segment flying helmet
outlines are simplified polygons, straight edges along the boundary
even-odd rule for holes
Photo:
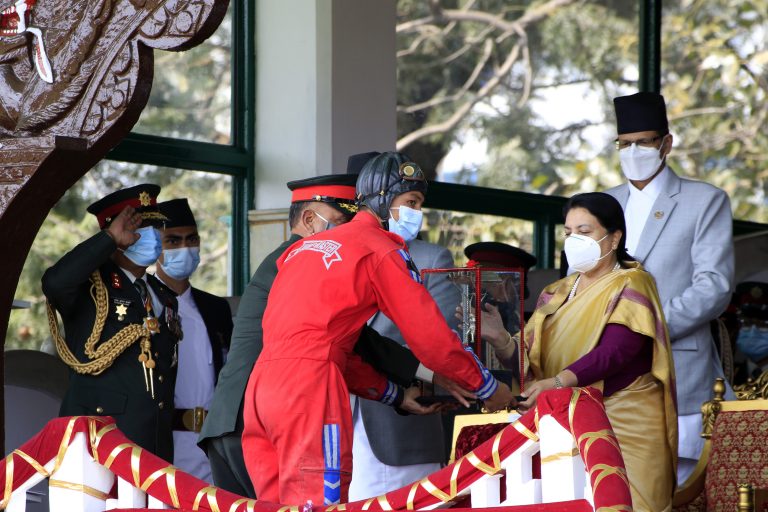
[[[361,170],[356,183],[356,196],[359,206],[368,206],[380,219],[385,220],[389,218],[389,209],[395,197],[410,191],[417,191],[426,194],[427,188],[427,182],[424,173],[418,165],[410,160],[409,156],[396,152],[384,152],[367,161]]]

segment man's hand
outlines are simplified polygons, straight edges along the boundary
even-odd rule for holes
[[[428,406],[423,406],[414,400],[422,394],[421,389],[417,386],[412,386],[404,390],[404,396],[402,404],[398,407],[412,414],[421,415],[431,414],[440,411],[443,405],[444,404],[436,403]]]
[[[134,232],[141,226],[142,220],[141,216],[137,213],[133,207],[127,205],[113,220],[106,230],[107,234],[115,241],[119,249],[125,249],[136,242],[141,236]]]
[[[440,374],[436,373],[433,376],[433,384],[442,388],[449,392],[453,397],[457,399],[459,403],[465,407],[469,407],[469,403],[468,399],[474,401],[476,397],[475,393],[464,388],[455,382]]]
[[[490,304],[483,304],[483,309],[481,312],[481,327],[482,339],[488,342],[496,349],[507,346],[509,333],[507,332],[497,306]],[[463,322],[463,307],[460,305],[456,307],[455,317]]]
[[[517,402],[508,385],[499,382],[498,388],[491,397],[485,400],[483,404],[485,409],[486,409],[490,412],[494,412],[511,407],[513,408],[517,406]]]
[[[487,341],[496,349],[504,348],[507,343],[509,338],[509,333],[507,332],[497,306],[490,304],[482,304],[484,311],[481,312],[481,331],[483,340]]]

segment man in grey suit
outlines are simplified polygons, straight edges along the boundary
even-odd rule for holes
[[[353,451],[353,470],[349,493],[349,501],[356,501],[383,494],[420,479],[439,469],[445,459],[442,421],[439,414],[402,416],[392,408],[377,402],[353,397],[354,434]],[[418,198],[412,192],[393,197],[390,206],[389,230],[398,234],[406,241],[411,258],[420,270],[431,268],[453,268],[454,264],[450,251],[441,246],[416,239],[421,226],[421,203],[424,197]],[[453,313],[460,302],[460,292],[445,276],[436,274],[424,283],[437,304],[450,327],[456,329],[458,321]],[[391,320],[379,311],[368,324],[383,336],[393,339],[405,346],[405,342],[399,330]],[[434,381],[431,372],[421,365],[416,375],[419,379],[429,382]],[[410,204],[415,200],[420,204]]]
[[[629,182],[606,191],[619,200],[624,209],[627,227],[627,250],[655,277],[669,331],[676,374],[679,433],[678,481],[681,485],[693,470],[702,448],[700,408],[703,402],[712,399],[713,378],[724,375],[710,330],[710,321],[718,317],[727,306],[733,289],[734,265],[732,234],[732,216],[729,199],[725,192],[709,184],[679,177],[665,164],[672,147],[672,136],[669,132],[664,99],[660,94],[643,92],[614,99],[618,132],[617,144],[623,173]]]

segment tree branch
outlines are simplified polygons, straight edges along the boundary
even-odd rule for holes
[[[403,23],[397,26],[397,32],[407,32],[428,24],[465,21],[484,23],[502,31],[502,39],[508,37],[504,34],[511,33],[519,34],[520,40],[514,46],[501,66],[495,71],[493,76],[469,99],[458,107],[450,117],[443,121],[421,127],[405,135],[398,140],[396,146],[399,152],[417,140],[440,133],[445,133],[456,127],[479,101],[490,95],[509,73],[522,52],[525,60],[525,74],[522,97],[518,103],[527,101],[530,94],[533,74],[530,63],[525,28],[549,16],[558,9],[575,2],[577,0],[550,0],[542,4],[528,10],[515,21],[506,21],[503,14],[498,15],[472,10],[443,10],[434,15]],[[460,91],[454,94],[407,107],[402,111],[411,112],[455,100],[457,94],[464,94]]]
[[[492,54],[493,46],[493,41],[487,38],[484,47],[483,54],[473,70],[471,74],[459,90],[455,93],[448,96],[434,97],[427,101],[416,104],[406,107],[398,107],[398,111],[410,114],[422,110],[436,106],[445,103],[456,101],[471,88],[476,81]]]
[[[513,21],[505,20],[503,14],[497,15],[475,10],[441,10],[438,17],[434,15],[398,24],[395,29],[397,33],[412,31],[420,26],[448,21],[478,22],[490,25],[504,32],[522,29],[549,16],[558,9],[575,2],[577,0],[551,0],[541,5],[529,9],[519,18]]]
[[[473,97],[457,108],[455,112],[445,121],[435,124],[424,126],[407,134],[398,140],[396,145],[397,151],[401,151],[416,140],[439,133],[444,133],[454,128],[471,110],[474,105],[482,99],[489,95],[500,82],[502,77],[506,76],[520,54],[521,47],[519,43],[513,47],[504,63]]]

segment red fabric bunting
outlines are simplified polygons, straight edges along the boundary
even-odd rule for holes
[[[628,506],[631,501],[623,463],[602,404],[599,392],[590,388],[566,388],[542,393],[538,400],[538,413],[532,410],[517,422],[494,434],[486,441],[456,462],[421,481],[379,497],[343,505],[348,512],[419,509],[450,502],[456,502],[459,494],[487,473],[496,474],[501,472],[500,463],[532,437],[536,438],[537,418],[550,414],[565,428],[574,434],[590,475],[593,487],[601,479],[594,496],[595,508]],[[81,432],[89,436],[88,449],[97,461],[125,480],[140,488],[144,487],[150,495],[181,510],[245,512],[300,512],[301,504],[279,511],[284,505],[247,499],[214,487],[175,468],[167,462],[131,443],[114,425],[114,419],[107,417],[55,418],[39,433],[3,461],[4,468],[0,468],[0,488],[6,489],[5,501],[0,505],[6,506],[10,493],[32,477],[36,470],[30,459],[43,466],[63,453],[76,434]],[[572,511],[591,510],[582,499],[569,503],[505,507],[504,511]],[[315,512],[340,512],[340,507],[315,507]],[[138,476],[134,476],[131,461],[138,456]],[[5,478],[9,473],[13,481],[6,485]]]

